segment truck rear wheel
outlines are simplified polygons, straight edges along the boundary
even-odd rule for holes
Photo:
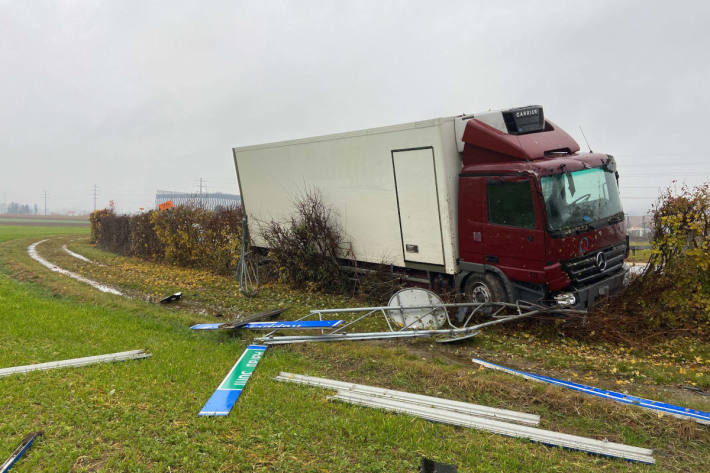
[[[464,296],[467,301],[476,303],[497,302],[507,302],[507,298],[505,290],[498,277],[491,273],[485,273],[484,275],[474,274],[470,275],[466,280],[463,289]]]

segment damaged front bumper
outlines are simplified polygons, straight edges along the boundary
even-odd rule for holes
[[[618,292],[623,288],[624,280],[628,273],[628,269],[625,268],[607,277],[587,286],[580,288],[575,288],[570,291],[564,291],[557,294],[554,298],[558,305],[562,307],[568,307],[583,310],[589,310],[601,299]]]

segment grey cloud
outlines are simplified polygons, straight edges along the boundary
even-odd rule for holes
[[[541,102],[550,118],[583,142],[578,126],[582,125],[594,150],[619,155],[626,209],[636,214],[648,208],[658,186],[669,184],[673,176],[694,184],[710,175],[705,144],[705,117],[709,104],[710,67],[705,58],[710,39],[705,23],[710,13],[707,2],[504,2],[183,2],[17,2],[0,1],[0,62],[7,72],[0,75],[1,189],[12,200],[34,203],[45,188],[50,194],[50,208],[90,209],[90,186],[99,184],[102,204],[113,198],[124,212],[151,206],[156,188],[193,190],[198,177],[205,177],[212,190],[236,191],[230,147],[335,132],[494,108]]]

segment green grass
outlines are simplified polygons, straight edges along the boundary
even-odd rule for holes
[[[638,249],[635,251],[631,251],[629,257],[626,261],[636,263],[647,263],[651,255],[651,249]],[[631,241],[630,244],[631,248],[642,246],[648,246],[650,242],[646,241]]]
[[[30,237],[38,237],[62,235],[67,235],[65,234],[88,236],[90,228],[86,227],[61,226],[47,227],[42,226],[6,225],[2,225],[0,228],[0,242],[16,239]]]
[[[0,368],[146,347],[154,356],[144,360],[40,372],[0,379],[0,458],[4,458],[28,431],[43,429],[45,434],[12,470],[19,472],[41,471],[192,472],[200,471],[415,472],[421,455],[458,465],[461,472],[540,471],[649,471],[648,466],[574,452],[472,430],[436,424],[400,415],[329,402],[325,390],[278,383],[270,379],[282,370],[430,394],[541,414],[544,428],[658,449],[656,471],[702,471],[710,454],[710,428],[663,417],[642,410],[589,398],[553,387],[528,383],[501,373],[478,369],[469,362],[472,355],[571,378],[573,372],[593,372],[599,383],[614,383],[608,372],[615,366],[628,377],[635,365],[644,374],[659,372],[663,382],[676,382],[671,375],[683,367],[687,374],[708,376],[708,344],[681,341],[644,353],[556,340],[547,335],[494,329],[461,346],[439,346],[428,341],[341,343],[270,347],[231,414],[223,418],[199,418],[197,413],[249,342],[251,334],[193,333],[187,327],[196,320],[218,320],[208,314],[216,311],[247,312],[284,304],[290,305],[289,318],[301,315],[310,307],[359,303],[340,297],[298,293],[279,286],[265,287],[256,299],[240,297],[231,279],[119,257],[91,248],[75,234],[54,238],[37,248],[44,257],[66,268],[130,290],[133,300],[105,294],[43,268],[27,257],[26,246],[58,228],[21,227],[22,232],[0,229],[0,293]],[[143,296],[187,287],[185,303],[167,307],[145,302]],[[662,393],[665,400],[710,410],[707,400],[677,390]],[[60,251],[66,241],[72,249],[107,265],[99,268],[76,260]],[[650,380],[621,386],[632,391],[655,388]],[[637,361],[658,354],[646,364]],[[210,309],[202,314],[201,303]]]
[[[89,226],[89,221],[86,219],[66,219],[38,218],[34,217],[30,218],[14,217],[8,217],[0,216],[0,223],[28,223],[33,224],[33,226],[50,223],[48,224],[78,224],[82,225]]]

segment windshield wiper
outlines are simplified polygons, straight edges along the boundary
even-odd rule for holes
[[[584,223],[586,224],[581,224],[574,227],[569,230],[573,231],[576,234],[578,234],[594,230],[595,227],[590,223]]]

